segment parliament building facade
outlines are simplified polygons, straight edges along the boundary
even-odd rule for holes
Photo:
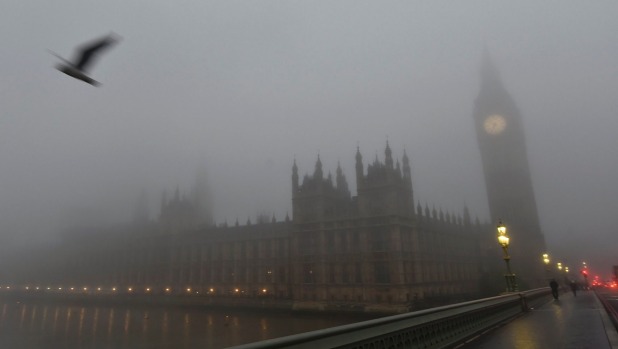
[[[360,150],[356,154],[356,196],[351,195],[346,177],[338,165],[335,177],[325,176],[319,156],[312,174],[300,179],[296,161],[291,169],[293,215],[281,221],[262,216],[254,223],[227,225],[202,224],[204,217],[197,210],[196,198],[181,197],[177,192],[170,200],[164,197],[157,222],[138,221],[130,226],[97,232],[79,230],[66,236],[60,270],[73,270],[68,274],[56,275],[53,280],[59,284],[108,290],[113,287],[115,292],[164,294],[190,294],[211,300],[237,298],[279,300],[286,301],[294,309],[318,310],[343,309],[366,311],[399,312],[480,297],[480,288],[482,247],[480,241],[481,224],[471,221],[467,207],[460,216],[414,203],[409,159],[405,153],[400,161],[394,160],[387,142],[383,162],[375,161],[365,167]]]

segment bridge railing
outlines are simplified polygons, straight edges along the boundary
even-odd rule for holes
[[[236,346],[232,349],[317,348],[352,348],[356,349],[377,348],[440,348],[452,346],[511,319],[549,300],[552,294],[548,287],[532,290],[434,308],[402,314],[341,326]]]

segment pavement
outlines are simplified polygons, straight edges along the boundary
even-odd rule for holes
[[[618,349],[618,334],[602,305],[593,291],[578,291],[576,297],[570,292],[561,292],[558,300],[552,300],[522,315],[507,323],[488,331],[458,347],[460,349],[492,349],[496,348],[505,349],[513,348],[522,349],[561,349],[565,348]]]

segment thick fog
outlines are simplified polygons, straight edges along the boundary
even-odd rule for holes
[[[549,253],[576,266],[584,259],[600,272],[608,274],[618,247],[615,218],[618,212],[618,43],[618,3],[611,1],[512,1],[302,1],[107,1],[59,0],[54,2],[3,0],[0,18],[0,241],[4,248],[53,241],[57,231],[74,224],[105,224],[130,220],[132,207],[142,191],[148,193],[151,219],[156,219],[162,190],[189,192],[201,165],[207,169],[217,223],[240,221],[264,213],[282,219],[291,211],[291,167],[295,158],[301,175],[312,173],[318,153],[327,174],[340,164],[354,189],[354,155],[358,146],[366,163],[383,158],[387,139],[397,158],[406,151],[411,161],[415,200],[459,215],[465,204],[482,222],[490,219],[472,113],[479,86],[481,59],[485,46],[523,116],[534,188]],[[47,49],[71,59],[75,46],[112,31],[124,39],[101,56],[90,75],[104,84],[98,89],[66,76],[53,68],[58,61]]]

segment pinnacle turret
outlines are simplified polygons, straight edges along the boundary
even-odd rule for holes
[[[356,176],[357,188],[361,188],[363,184],[364,174],[364,169],[362,159],[362,155],[361,155],[359,147],[357,147],[356,160],[356,166],[355,164],[356,172]]]
[[[314,178],[319,179],[323,178],[322,164],[320,158],[319,153],[317,159],[315,166],[314,177]]]
[[[393,164],[392,152],[390,147],[388,141],[386,142],[385,155],[385,164],[387,168],[392,169],[394,162]]]
[[[299,187],[299,182],[298,169],[295,158],[294,160],[292,170],[292,183],[293,195],[298,191]]]

